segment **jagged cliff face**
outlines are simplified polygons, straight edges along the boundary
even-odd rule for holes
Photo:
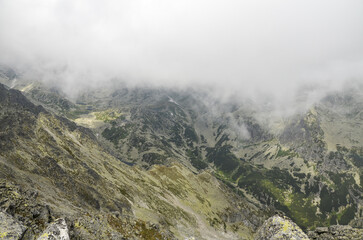
[[[362,227],[362,215],[363,143],[362,134],[363,99],[361,89],[331,94],[305,112],[301,112],[287,118],[269,122],[269,109],[262,109],[252,103],[236,104],[208,100],[199,93],[149,89],[130,89],[123,87],[87,91],[72,100],[67,99],[60,91],[37,83],[21,82],[19,78],[16,85],[8,73],[2,75],[2,81],[21,90],[33,103],[42,104],[44,108],[34,106],[19,92],[2,88],[1,100],[0,171],[2,178],[28,189],[36,190],[39,194],[36,201],[51,208],[53,218],[68,216],[72,235],[89,239],[95,231],[98,238],[113,236],[132,236],[123,229],[138,233],[137,238],[145,238],[147,233],[166,238],[178,238],[191,237],[210,239],[224,239],[253,238],[258,228],[274,210],[280,210],[305,230],[321,226],[340,224]],[[31,231],[34,236],[41,233],[39,229]],[[30,227],[37,218],[29,220]],[[90,220],[97,215],[96,223]],[[3,209],[10,211],[4,204]]]

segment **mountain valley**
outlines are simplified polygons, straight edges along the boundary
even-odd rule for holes
[[[220,101],[207,93],[194,90],[180,91],[165,88],[127,87],[121,84],[85,90],[70,98],[58,88],[38,81],[26,80],[12,70],[1,70],[0,103],[0,209],[17,220],[22,227],[21,239],[37,239],[49,224],[60,218],[65,219],[71,239],[263,239],[261,231],[272,216],[290,226],[298,225],[310,238],[319,239],[317,230],[325,228],[323,236],[336,225],[344,225],[357,232],[351,239],[359,239],[363,226],[363,86],[358,84],[338,92],[332,92],[310,107],[286,116],[276,116],[272,107],[259,105],[251,101]],[[284,220],[290,218],[294,224]]]

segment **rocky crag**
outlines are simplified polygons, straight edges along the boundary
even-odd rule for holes
[[[257,233],[255,239],[258,240],[275,240],[279,239],[294,240],[307,240],[309,239],[307,235],[292,221],[288,217],[284,216],[275,215],[264,222],[264,223],[260,228]]]

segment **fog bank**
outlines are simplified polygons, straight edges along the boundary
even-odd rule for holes
[[[328,0],[315,1],[309,0],[252,0],[242,1],[198,0],[172,1],[162,0],[148,1],[137,0],[133,1],[59,0],[9,0],[0,2],[0,63],[21,69],[28,77],[58,83],[68,94],[73,94],[87,86],[101,86],[110,80],[122,81],[133,86],[146,86],[180,88],[211,89],[216,97],[223,99],[237,98],[269,99],[276,104],[287,105],[298,98],[304,97],[310,102],[320,98],[328,91],[341,88],[349,81],[363,82],[363,1],[355,0],[348,1]]]

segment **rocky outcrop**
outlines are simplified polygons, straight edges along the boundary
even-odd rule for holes
[[[31,190],[25,190],[20,186],[6,180],[0,179],[0,211],[1,211],[7,214],[26,227],[27,229],[24,234],[24,239],[32,239],[36,236],[41,233],[47,224],[52,220],[51,212],[49,206],[38,203],[38,192]]]
[[[285,216],[274,215],[276,216],[271,217],[264,222],[264,223],[259,229],[256,235],[255,239],[258,240],[270,240],[279,239],[294,240],[292,239],[299,240],[307,240],[309,239],[307,235],[303,232],[299,226],[297,226],[292,220]]]
[[[68,230],[66,223],[66,221],[62,218],[59,219],[58,218],[55,222],[51,223],[41,235],[38,239],[39,240],[70,240]]]
[[[345,239],[356,240],[361,240],[363,237],[363,229],[352,228],[351,226],[345,225],[332,225],[334,226],[326,227],[319,227],[314,230],[316,231],[309,231],[308,235],[311,239],[324,240],[330,240],[337,239],[341,240]]]
[[[15,240],[22,239],[22,237],[26,229],[26,227],[24,226],[10,215],[6,213],[2,212],[0,212],[0,239],[11,240]]]

